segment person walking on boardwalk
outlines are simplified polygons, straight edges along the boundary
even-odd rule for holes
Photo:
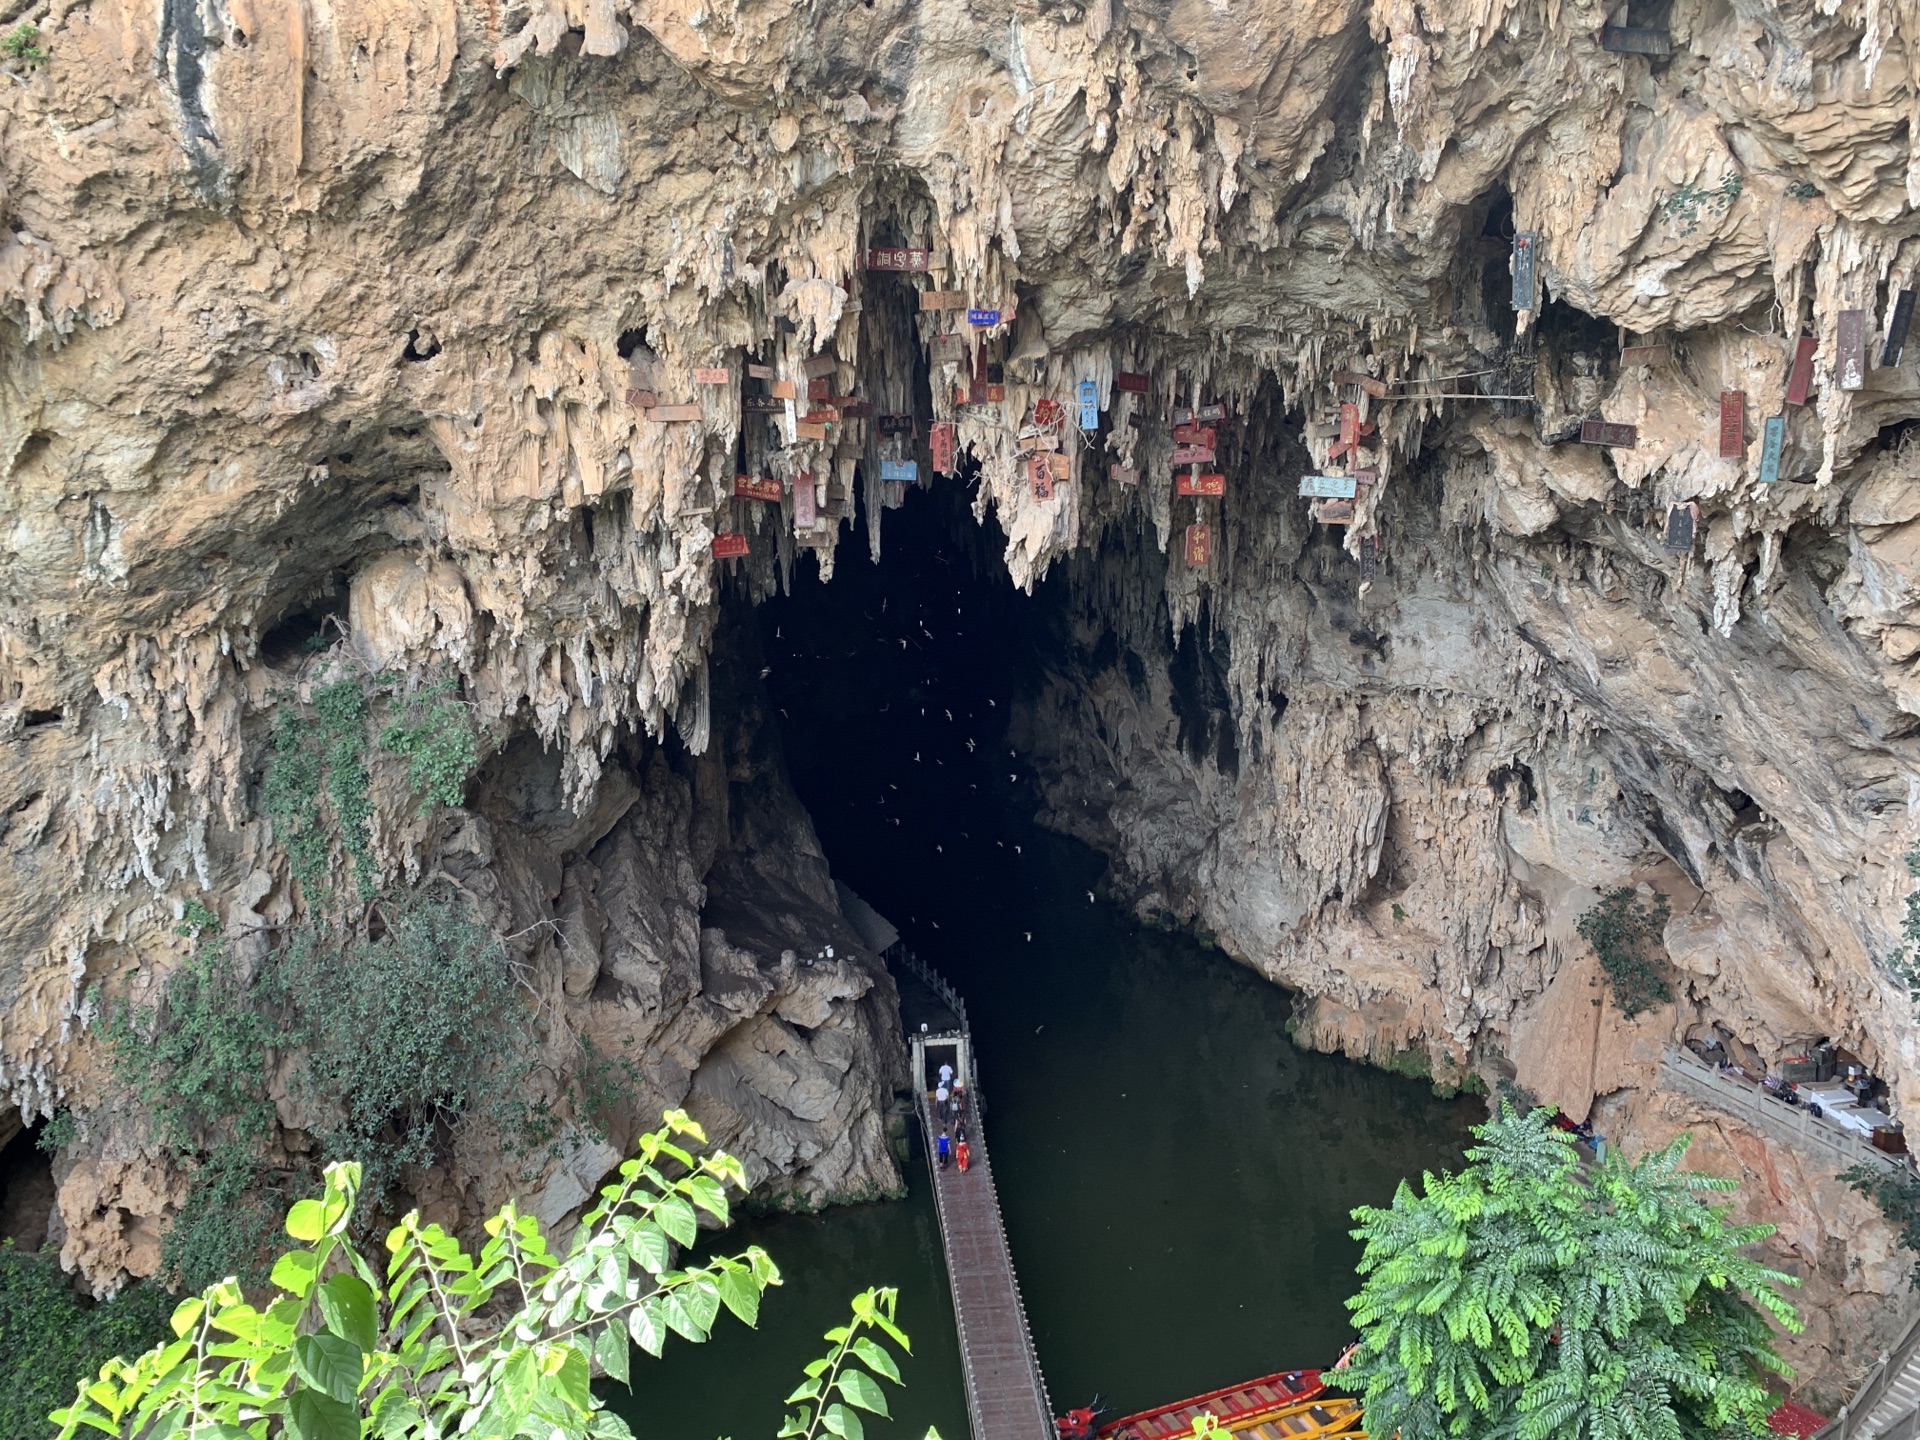
[[[937,1116],[944,1125],[953,1117],[951,1098],[951,1092],[944,1084],[935,1091]]]
[[[940,1087],[945,1088],[951,1085],[955,1071],[951,1064],[943,1062],[939,1068],[938,1074]]]
[[[964,1127],[958,1133],[958,1138],[956,1148],[956,1157],[958,1168],[963,1173],[968,1170],[970,1161],[970,1147],[965,1135]]]
[[[949,1134],[943,1129],[937,1139],[937,1155],[938,1165],[941,1170],[945,1170],[949,1165],[951,1145]]]
[[[951,1095],[951,1107],[952,1115],[956,1122],[964,1118],[966,1112],[967,1098],[965,1087],[957,1082],[952,1088]]]

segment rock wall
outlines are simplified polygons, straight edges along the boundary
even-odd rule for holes
[[[877,537],[890,459],[930,467],[929,424],[948,424],[1018,586],[1067,563],[1079,645],[1030,717],[1058,822],[1111,848],[1151,902],[1198,918],[1265,971],[1318,997],[1307,1032],[1365,1052],[1418,1040],[1454,1064],[1527,1053],[1530,1008],[1577,954],[1572,925],[1600,887],[1645,880],[1681,898],[1666,941],[1687,982],[1674,1032],[1719,1020],[1764,1049],[1831,1034],[1916,1095],[1913,1007],[1888,971],[1910,885],[1920,574],[1914,372],[1881,345],[1915,262],[1915,17],[1890,0],[1649,0],[1613,14],[1592,0],[1320,0],[1240,4],[904,0],[711,7],[668,0],[345,0],[331,7],[41,2],[28,8],[47,60],[11,59],[0,93],[0,293],[12,340],[0,353],[0,846],[0,1083],[25,1113],[45,1113],[87,1080],[89,983],[167,964],[170,922],[190,897],[248,910],[291,904],[283,856],[253,803],[260,720],[309,635],[343,633],[367,667],[458,675],[509,765],[445,835],[382,835],[383,865],[446,859],[512,927],[551,911],[576,940],[606,923],[600,963],[556,946],[551,977],[583,1025],[618,1012],[658,1049],[662,1095],[692,1088],[752,1130],[756,1073],[790,1064],[813,1111],[826,1093],[771,1037],[817,1010],[821,980],[743,961],[690,897],[776,888],[787,867],[707,845],[699,786],[647,748],[672,729],[701,758],[731,724],[709,664],[722,589],[764,597],[811,551],[826,572],[857,492]],[[1172,494],[1173,408],[1219,402],[1220,499]],[[765,1163],[828,1155],[818,1189],[875,1178],[863,1123],[840,1111]],[[1357,485],[1349,523],[1317,525],[1295,486],[1331,470]],[[924,248],[925,274],[862,267],[870,247]],[[1572,444],[1589,418],[1637,428],[1631,448]],[[1513,235],[1532,235],[1538,293],[1514,294]],[[1622,53],[1608,21],[1665,36],[1671,54]],[[1746,397],[1729,455],[1718,444],[1720,392]],[[1673,506],[1698,511],[1684,550],[1662,548]],[[1779,418],[1778,481],[1761,482],[1765,418]],[[776,481],[779,501],[734,498],[736,472]],[[1056,485],[1021,452],[1060,443]],[[1064,426],[1086,383],[1098,427]],[[1790,366],[1810,337],[1805,404]]]

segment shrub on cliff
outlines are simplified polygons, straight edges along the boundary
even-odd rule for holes
[[[1641,906],[1632,887],[1622,887],[1609,892],[1577,921],[1578,933],[1592,945],[1616,1003],[1627,1019],[1674,999],[1667,969],[1651,954],[1651,947],[1658,942],[1671,912],[1666,896],[1656,895],[1653,905]]]
[[[658,1356],[670,1333],[698,1343],[707,1339],[723,1308],[753,1326],[764,1290],[781,1282],[772,1260],[758,1247],[683,1269],[671,1268],[672,1248],[694,1243],[698,1210],[728,1221],[727,1185],[746,1189],[741,1163],[720,1152],[698,1157],[675,1142],[705,1138],[684,1112],[670,1112],[585,1216],[564,1256],[553,1253],[537,1221],[509,1206],[486,1225],[487,1242],[471,1257],[454,1238],[412,1213],[389,1233],[384,1274],[356,1249],[348,1234],[361,1174],[351,1162],[329,1166],[322,1195],[293,1206],[285,1229],[300,1244],[272,1267],[273,1300],[256,1309],[228,1279],[183,1302],[171,1316],[174,1338],[132,1362],[116,1359],[79,1382],[73,1404],[52,1414],[62,1440],[90,1431],[121,1437],[184,1434],[267,1440],[335,1440],[537,1436],[544,1440],[613,1440],[631,1435],[623,1420],[603,1407],[589,1382],[595,1361],[613,1381],[626,1381],[630,1342]],[[895,1291],[873,1289],[855,1297],[849,1322],[828,1332],[828,1354],[808,1365],[780,1440],[864,1440],[860,1412],[887,1415],[881,1380],[899,1383],[898,1363],[883,1341],[909,1346],[895,1322]]]
[[[165,1333],[171,1305],[166,1295],[151,1282],[137,1282],[111,1301],[94,1305],[78,1294],[53,1253],[18,1252],[10,1243],[0,1243],[0,1435],[15,1440],[46,1434],[48,1412],[71,1396],[75,1371],[94,1369],[113,1355],[138,1351]]]
[[[1730,1435],[1764,1435],[1773,1400],[1762,1381],[1789,1371],[1773,1349],[1766,1316],[1797,1332],[1800,1321],[1776,1287],[1798,1282],[1741,1254],[1743,1248],[1773,1232],[1771,1226],[1734,1226],[1700,1194],[1735,1189],[1735,1182],[1681,1170],[1688,1136],[1629,1165],[1617,1152],[1582,1172],[1571,1137],[1552,1127],[1545,1109],[1524,1116],[1505,1106],[1500,1118],[1476,1129],[1480,1142],[1460,1175],[1426,1176],[1422,1195],[1403,1183],[1390,1209],[1358,1208],[1362,1290],[1348,1303],[1362,1334],[1346,1383],[1363,1395],[1368,1433],[1410,1440],[1496,1436],[1516,1440],[1719,1440]]]

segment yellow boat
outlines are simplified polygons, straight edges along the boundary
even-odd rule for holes
[[[1240,1440],[1312,1440],[1316,1437],[1338,1437],[1342,1440],[1365,1440],[1364,1434],[1357,1433],[1362,1422],[1362,1408],[1358,1400],[1328,1397],[1284,1407],[1267,1413],[1236,1417],[1226,1427]]]

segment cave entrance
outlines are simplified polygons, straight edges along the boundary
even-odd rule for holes
[[[0,1243],[10,1243],[20,1250],[37,1251],[46,1243],[56,1195],[51,1156],[38,1146],[45,1127],[42,1121],[17,1132],[0,1150]]]

